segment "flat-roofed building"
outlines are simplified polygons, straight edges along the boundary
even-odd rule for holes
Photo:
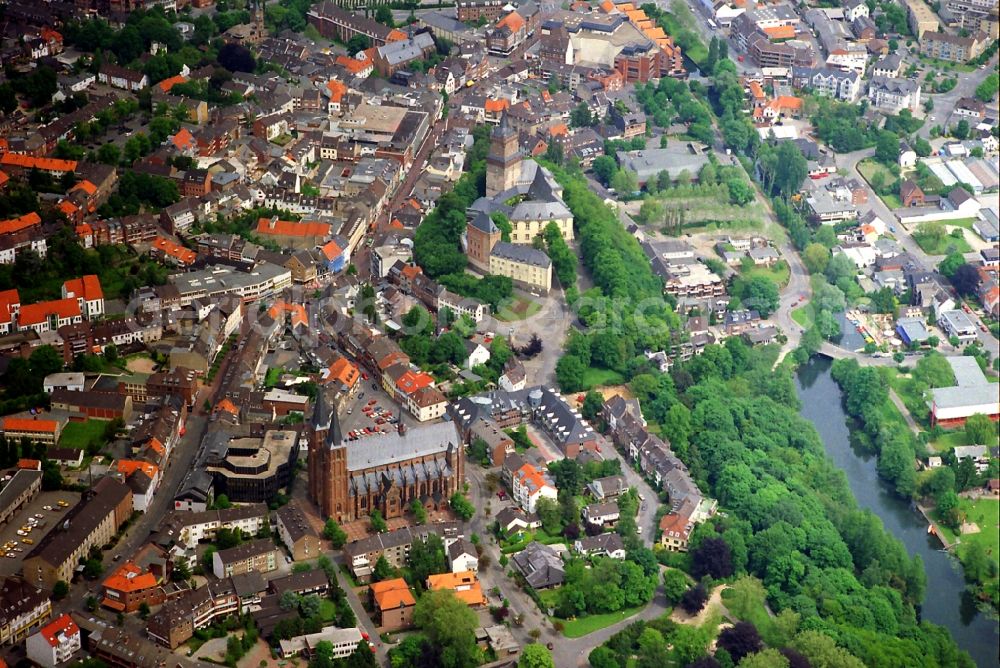
[[[929,402],[930,414],[932,424],[948,427],[963,425],[967,418],[975,414],[987,415],[993,421],[1000,420],[1000,398],[995,384],[990,383],[982,372],[974,358],[961,356],[951,356],[946,358],[953,370],[956,380],[956,386],[931,389]]]
[[[293,500],[275,512],[275,525],[280,538],[291,554],[293,559],[297,561],[317,558],[321,554],[322,542],[303,510],[297,501]]]
[[[903,0],[904,7],[906,8],[908,24],[911,30],[918,40],[922,40],[925,34],[929,32],[936,32],[940,26],[938,18],[932,9],[922,0]]]

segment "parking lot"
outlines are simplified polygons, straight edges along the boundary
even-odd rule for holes
[[[18,512],[8,524],[0,528],[0,547],[9,549],[0,549],[0,576],[14,575],[20,572],[22,559],[50,531],[58,524],[68,509],[76,504],[80,497],[79,493],[56,491],[42,491],[39,495]],[[16,532],[29,525],[29,519],[36,519],[38,523],[22,536]],[[58,504],[60,500],[65,502],[66,508],[60,508]],[[54,510],[44,510],[48,505]],[[37,519],[35,515],[42,515]],[[14,556],[7,557],[8,553]]]
[[[341,411],[341,431],[344,439],[348,441],[360,440],[379,432],[387,432],[396,429],[400,412],[400,405],[388,397],[379,384],[372,380],[363,380],[362,385],[354,396],[344,406]]]

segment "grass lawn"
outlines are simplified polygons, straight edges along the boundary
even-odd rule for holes
[[[940,452],[948,451],[957,446],[968,445],[964,429],[946,431],[937,439],[928,443],[929,447],[935,451]]]
[[[895,209],[902,208],[902,204],[901,201],[897,195],[892,193],[888,193],[882,196],[881,196],[884,203],[887,207],[891,209]]]
[[[973,500],[962,498],[959,505],[960,511],[964,514],[966,522],[976,524],[980,529],[978,533],[968,533],[958,536],[951,529],[939,523],[938,528],[945,540],[952,544],[957,536],[962,542],[954,549],[960,558],[967,550],[970,545],[978,543],[982,544],[990,558],[995,565],[1000,565],[1000,528],[998,524],[1000,520],[1000,501],[993,499],[985,499]]]
[[[579,638],[619,622],[642,611],[646,606],[642,605],[610,613],[580,617],[573,620],[563,620],[556,617],[550,617],[554,621],[560,621],[564,626],[563,635],[569,638]],[[543,597],[543,601],[551,605],[550,601],[555,599]]]
[[[102,446],[105,442],[104,433],[107,422],[95,420],[88,420],[83,422],[68,422],[62,432],[59,441],[59,446],[80,449],[86,449],[91,442],[99,442]]]
[[[933,255],[945,255],[953,251],[961,253],[967,253],[973,250],[964,237],[964,232],[962,237],[956,237],[946,234],[940,236],[924,234],[920,231],[927,228],[924,226],[935,226],[942,225],[945,223],[922,223],[912,234],[913,238],[924,252]]]
[[[889,170],[883,165],[873,160],[869,159],[858,163],[857,167],[859,172],[870,185],[873,176],[878,173],[882,174],[886,185],[893,183],[895,178]]]
[[[739,273],[748,279],[757,276],[763,276],[768,278],[775,282],[780,288],[784,288],[788,283],[790,276],[790,269],[786,261],[778,261],[773,267],[757,266]]]
[[[612,370],[596,368],[591,367],[586,370],[583,376],[583,381],[584,391],[592,390],[596,387],[618,385],[622,384],[626,381],[620,374]]]
[[[278,382],[283,371],[282,367],[273,367],[268,369],[266,374],[264,383],[265,387],[270,388],[274,387]]]
[[[896,392],[916,422],[925,427],[930,426],[927,422],[928,408],[921,389],[914,380],[907,376],[900,374],[896,368],[883,367],[881,371],[892,389]],[[885,402],[891,407],[906,429],[905,421],[891,401]]]
[[[541,309],[541,305],[537,302],[523,297],[515,296],[510,300],[502,304],[495,315],[498,320],[508,322],[523,320],[535,314]]]
[[[814,317],[813,308],[810,302],[792,310],[791,313],[791,318],[798,324],[807,330],[811,326]]]
[[[335,619],[337,612],[336,605],[330,600],[324,597],[321,601],[319,615],[324,622],[328,622]]]

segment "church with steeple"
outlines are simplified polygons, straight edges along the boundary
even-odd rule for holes
[[[308,494],[324,517],[331,517],[339,523],[350,522],[367,516],[377,508],[385,519],[401,516],[416,499],[430,511],[445,508],[453,492],[460,490],[464,477],[464,449],[454,423],[447,421],[407,428],[401,420],[397,431],[345,442],[341,433],[336,405],[320,390],[307,431],[309,445],[308,464]]]
[[[491,135],[489,151],[486,162],[486,196],[476,200],[467,212],[468,222],[464,239],[466,253],[471,266],[482,273],[508,276],[519,286],[534,291],[547,292],[551,286],[551,264],[545,253],[532,247],[534,239],[543,233],[548,224],[555,224],[563,238],[568,242],[574,239],[573,216],[562,198],[563,189],[550,172],[531,159],[525,159],[520,148],[518,135],[505,114]],[[497,221],[509,226],[509,235],[507,239]]]

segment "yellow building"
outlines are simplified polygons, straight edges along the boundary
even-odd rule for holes
[[[937,16],[931,8],[922,0],[904,0],[907,13],[909,27],[918,40],[927,32],[936,32],[939,27],[939,21]]]
[[[489,273],[495,275],[507,276],[512,279],[514,283],[522,287],[547,293],[551,289],[552,271],[551,261],[545,253],[530,246],[522,246],[500,241],[495,244],[490,254],[489,261]]]

